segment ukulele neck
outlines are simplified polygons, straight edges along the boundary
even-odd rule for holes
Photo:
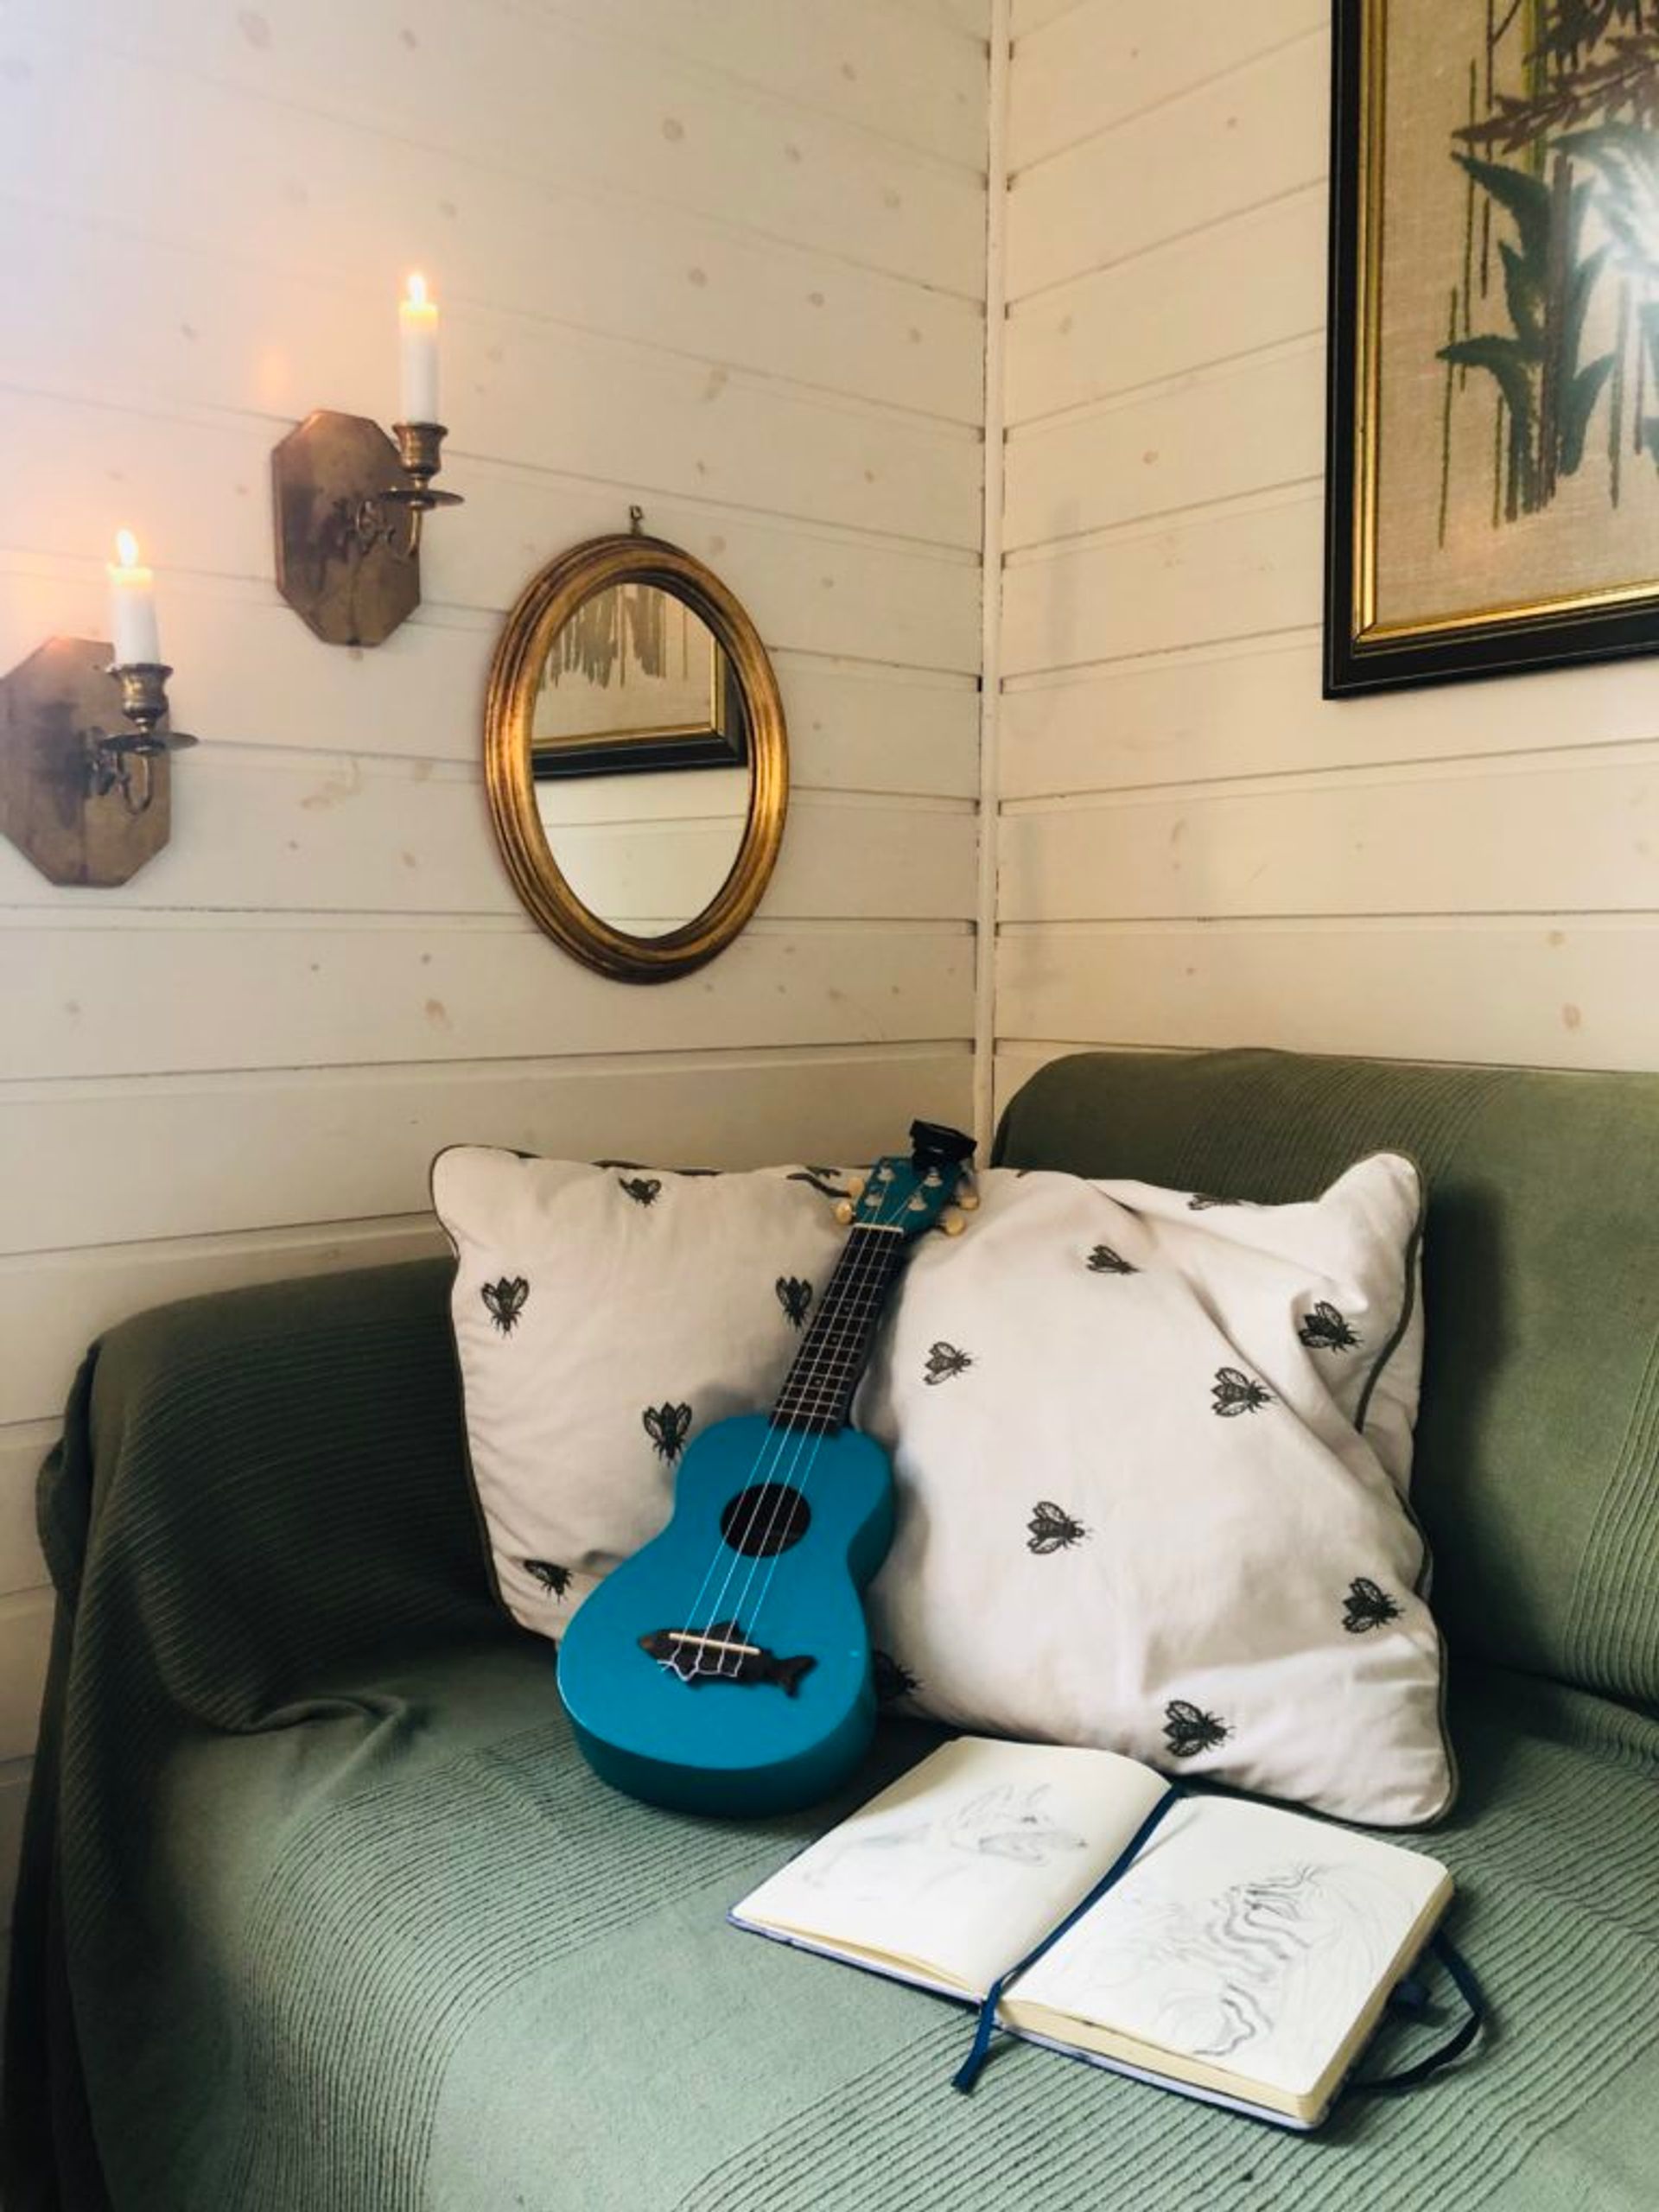
[[[854,1228],[771,1415],[772,1427],[828,1436],[845,1427],[887,1295],[903,1265],[910,1237],[902,1229],[861,1224]]]

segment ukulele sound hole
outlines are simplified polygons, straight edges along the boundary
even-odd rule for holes
[[[745,1556],[765,1557],[778,1554],[797,1544],[804,1535],[810,1522],[810,1511],[800,1492],[790,1484],[771,1482],[753,1485],[730,1500],[723,1510],[721,1521],[722,1536],[732,1548]]]

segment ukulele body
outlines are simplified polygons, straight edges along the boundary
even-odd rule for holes
[[[599,1584],[577,1611],[559,1645],[558,1684],[582,1751],[601,1778],[635,1797],[677,1809],[717,1815],[757,1815],[804,1807],[832,1792],[859,1764],[874,1731],[875,1703],[861,1593],[882,1561],[893,1535],[893,1484],[887,1453],[851,1427],[824,1435],[774,1427],[763,1414],[719,1421],[690,1445],[677,1477],[672,1519],[660,1534]]]

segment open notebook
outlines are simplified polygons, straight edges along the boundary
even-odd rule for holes
[[[1012,1976],[997,2012],[1000,2025],[1077,2056],[1301,2129],[1318,2126],[1376,2026],[1390,1993],[1427,1942],[1452,1897],[1447,1872],[1425,1855],[1281,1809],[1221,1796],[1181,1796],[1120,1875],[1025,1972],[1010,1973],[1090,1895],[1169,1792],[1166,1778],[1139,1763],[1103,1751],[963,1737],[946,1745],[785,1866],[732,1910],[735,1925],[977,2005],[1001,1976]]]

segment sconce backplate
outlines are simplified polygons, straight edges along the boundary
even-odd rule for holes
[[[413,486],[393,442],[372,419],[318,410],[277,443],[272,455],[276,580],[279,592],[320,639],[330,644],[372,646],[387,639],[421,602],[418,550],[410,550],[410,515],[380,496],[390,486]]]
[[[66,886],[111,887],[127,882],[168,842],[170,826],[170,763],[164,753],[152,760],[153,798],[145,811],[134,817],[117,790],[97,798],[89,792],[86,730],[124,728],[117,686],[108,672],[113,649],[105,640],[53,638],[0,679],[0,829],[50,882]]]

